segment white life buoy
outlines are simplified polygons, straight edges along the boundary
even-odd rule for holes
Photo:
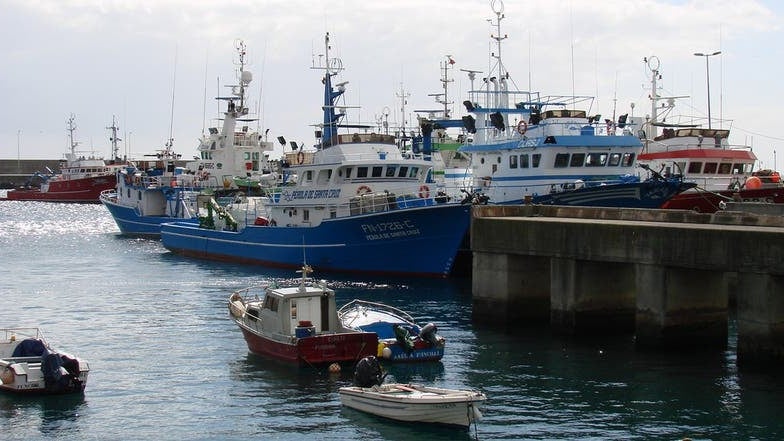
[[[298,164],[303,164],[304,162],[304,154],[301,150],[297,155],[297,160]]]
[[[363,194],[368,194],[372,192],[371,188],[366,185],[361,185],[357,190],[356,194],[360,196],[365,195]]]
[[[426,199],[429,198],[429,187],[426,185],[421,185],[419,189],[419,197],[422,198]]]

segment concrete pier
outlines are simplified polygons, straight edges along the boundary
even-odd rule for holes
[[[475,206],[471,234],[474,317],[476,321],[516,327],[522,324],[549,322],[554,331],[573,334],[634,332],[638,347],[673,349],[723,348],[727,346],[729,298],[737,297],[738,343],[738,360],[740,364],[784,362],[784,217],[736,211],[701,214],[688,211],[586,208],[527,205],[523,206]]]

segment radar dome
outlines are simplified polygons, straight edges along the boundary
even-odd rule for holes
[[[252,80],[252,73],[249,71],[243,71],[241,75],[241,79],[242,83],[247,84],[251,82]]]

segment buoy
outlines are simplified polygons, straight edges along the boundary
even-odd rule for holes
[[[384,348],[382,351],[382,357],[386,359],[391,359],[392,355],[392,350],[388,347],[384,347]]]
[[[330,373],[339,373],[341,370],[341,368],[339,364],[337,363],[331,363],[328,368]]]
[[[750,177],[746,180],[744,185],[746,189],[757,189],[761,188],[762,184],[761,179],[755,176],[751,176],[753,177]]]

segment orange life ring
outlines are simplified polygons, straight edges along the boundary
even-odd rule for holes
[[[426,199],[429,198],[429,187],[426,185],[421,185],[419,189],[419,197],[422,198]]]
[[[304,162],[304,154],[301,150],[297,155],[297,160],[298,164],[303,164]]]
[[[177,185],[177,180],[176,178],[172,178],[171,183],[170,181],[170,186],[172,187],[176,187]]]
[[[523,135],[526,133],[527,129],[527,124],[526,122],[521,120],[518,124],[517,126],[517,130],[519,134]]]
[[[361,185],[357,190],[356,194],[360,196],[366,194],[368,194],[372,192],[371,188],[365,185]]]

